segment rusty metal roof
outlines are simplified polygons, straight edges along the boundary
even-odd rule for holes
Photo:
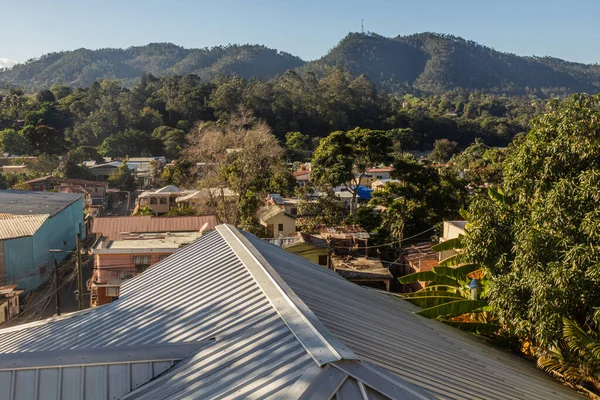
[[[204,215],[202,216],[160,217],[148,216],[103,217],[94,218],[92,225],[92,232],[96,234],[102,235],[112,240],[116,240],[120,239],[121,233],[139,233],[162,232],[184,232],[199,231],[207,223],[205,231],[214,229],[217,223],[215,215]]]
[[[32,236],[50,216],[49,214],[21,215],[2,213],[0,216],[0,240],[7,239],[11,239],[28,236]]]

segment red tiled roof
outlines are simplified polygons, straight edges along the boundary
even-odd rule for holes
[[[310,171],[304,170],[306,171],[298,171],[293,173],[293,176],[297,177],[306,175],[310,175]]]
[[[206,222],[207,226],[206,230],[213,230],[217,224],[216,215],[204,215],[202,216],[161,217],[145,216],[105,217],[100,217],[94,218],[91,231],[96,234],[100,234],[106,237],[110,240],[118,240],[122,232],[140,233],[163,232],[187,232],[198,231]]]
[[[392,167],[382,167],[380,168],[370,168],[366,170],[367,173],[384,172],[390,172],[394,171],[394,168]]]

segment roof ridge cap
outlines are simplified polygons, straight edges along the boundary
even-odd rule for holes
[[[242,235],[238,229],[230,225],[223,224],[216,227],[217,232],[222,236],[256,281],[281,318],[288,327],[292,333],[318,365],[322,366],[334,361],[345,360],[360,360],[359,357],[326,328],[318,318],[287,284],[284,280],[252,244]]]

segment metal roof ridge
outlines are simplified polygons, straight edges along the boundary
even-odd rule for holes
[[[234,252],[246,267],[279,315],[295,337],[320,367],[332,362],[342,360],[360,360],[360,358],[325,327],[315,314],[309,308],[295,293],[255,247],[233,226],[226,224],[216,226],[217,232],[223,237]]]

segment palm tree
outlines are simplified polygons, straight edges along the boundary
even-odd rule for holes
[[[596,393],[600,393],[600,335],[598,331],[600,327],[600,310],[594,312],[594,316],[587,329],[583,328],[573,321],[563,317],[563,339],[554,346],[543,350],[537,360],[538,367],[583,391]]]

